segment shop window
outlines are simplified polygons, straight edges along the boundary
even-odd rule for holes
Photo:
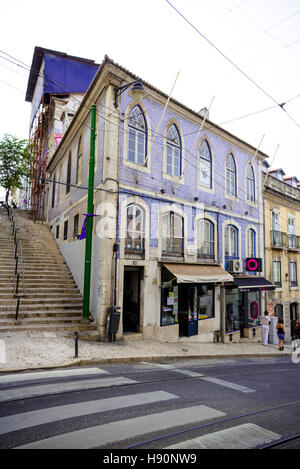
[[[225,325],[226,333],[238,331],[240,330],[240,314],[243,308],[242,301],[242,296],[237,288],[236,289],[228,290],[226,288],[226,308]]]
[[[145,119],[142,110],[137,104],[131,111],[129,116],[128,127],[129,138],[128,143],[128,161],[141,165],[145,165],[147,145],[147,128]]]
[[[174,278],[172,274],[166,269],[162,267],[162,277],[161,300],[161,326],[171,325],[178,323],[178,286],[174,282]]]
[[[162,222],[162,256],[168,256],[183,257],[184,232],[183,223],[183,218],[179,215],[173,212],[168,212],[163,215]]]
[[[125,254],[143,254],[145,241],[144,220],[145,217],[144,210],[137,205],[131,204],[127,208],[127,226],[125,244]]]
[[[260,306],[259,308],[260,302],[260,292],[258,291],[254,291],[252,292],[248,292],[248,296],[247,305],[248,309],[247,322],[244,327],[254,327],[259,325],[260,323]]]

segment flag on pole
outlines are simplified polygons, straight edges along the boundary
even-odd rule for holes
[[[83,223],[80,236],[80,240],[85,239],[86,237],[86,226],[87,218],[88,216],[93,217],[97,216],[93,214],[82,214],[85,215],[85,219]]]

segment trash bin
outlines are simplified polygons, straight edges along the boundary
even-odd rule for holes
[[[120,320],[120,306],[113,306],[109,308],[109,328],[108,333],[109,331],[109,338],[111,342],[112,337],[113,337],[115,341],[115,334],[118,332]]]

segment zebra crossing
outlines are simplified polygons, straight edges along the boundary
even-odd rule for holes
[[[143,436],[169,430],[187,425],[192,426],[204,422],[225,417],[226,413],[220,410],[202,404],[185,407],[180,395],[173,392],[159,390],[131,393],[130,385],[121,395],[111,397],[103,396],[99,398],[79,402],[50,404],[44,406],[47,401],[43,401],[43,407],[35,410],[25,411],[11,414],[0,417],[0,444],[14,432],[20,431],[25,432],[38,426],[57,425],[63,424],[59,431],[43,438],[41,432],[34,432],[34,442],[31,433],[28,444],[23,440],[21,445],[17,443],[11,447],[26,449],[86,449],[102,447],[106,447],[126,440],[137,439],[141,440]],[[96,367],[92,368],[56,370],[0,376],[0,405],[13,404],[13,400],[28,399],[35,397],[45,397],[67,392],[92,390],[127,385],[143,384],[142,382],[123,376],[110,376],[109,372]],[[110,421],[99,424],[101,413],[123,411],[130,416],[130,408],[140,408],[139,415],[134,417],[123,416],[115,421]],[[202,374],[187,370],[182,370],[167,365],[164,369],[181,373],[187,377],[198,377],[200,381],[205,378]],[[255,392],[249,388],[220,380],[214,383],[221,386],[232,387],[235,391],[246,392]],[[80,417],[87,426],[76,430],[69,423],[72,419]],[[184,444],[200,447],[206,443],[196,440],[187,440]],[[222,447],[222,437],[228,445],[228,439],[227,434],[216,439]],[[97,414],[97,424],[91,423],[86,419]],[[266,434],[262,428],[262,436],[275,439],[276,435]],[[149,405],[153,407],[152,413],[149,413]],[[243,435],[248,432],[243,428]],[[143,414],[144,405],[147,411]],[[250,435],[254,430],[249,428]],[[244,443],[239,442],[242,448]],[[156,403],[160,406],[155,408]]]

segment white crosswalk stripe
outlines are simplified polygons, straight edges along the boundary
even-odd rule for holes
[[[0,391],[0,403],[12,400],[28,398],[32,397],[45,396],[51,394],[57,394],[69,391],[74,391],[89,390],[114,386],[118,386],[137,383],[137,381],[124,377],[106,377],[98,379],[70,381],[55,383],[31,386],[11,388]]]
[[[169,446],[164,449],[174,449],[178,450],[183,449],[245,449],[254,448],[261,444],[267,443],[280,438],[282,436],[264,428],[251,423],[243,424],[223,430],[211,433],[189,440]]]
[[[156,391],[145,393],[128,395],[91,401],[86,401],[79,403],[60,406],[27,412],[8,416],[0,418],[0,434],[7,434],[7,433],[35,426],[63,420],[75,417],[83,416],[130,407],[137,406],[176,399],[178,396],[162,391]]]
[[[243,386],[233,383],[223,380],[217,378],[209,377],[200,378],[203,379],[201,380],[212,382],[219,385],[226,387],[245,393],[251,393],[256,391],[254,389]]]
[[[82,369],[58,369],[53,370],[37,372],[30,372],[7,375],[0,376],[0,384],[7,384],[35,380],[53,378],[60,378],[77,377],[91,375],[107,374],[108,372],[98,368],[84,368]]]
[[[203,421],[224,416],[227,414],[203,405],[162,412],[158,414],[147,415],[92,427],[60,435],[20,446],[19,448],[28,449],[84,449],[93,448],[110,444],[131,438],[141,437],[143,435],[157,431],[161,432],[172,428],[188,424],[194,424]]]

